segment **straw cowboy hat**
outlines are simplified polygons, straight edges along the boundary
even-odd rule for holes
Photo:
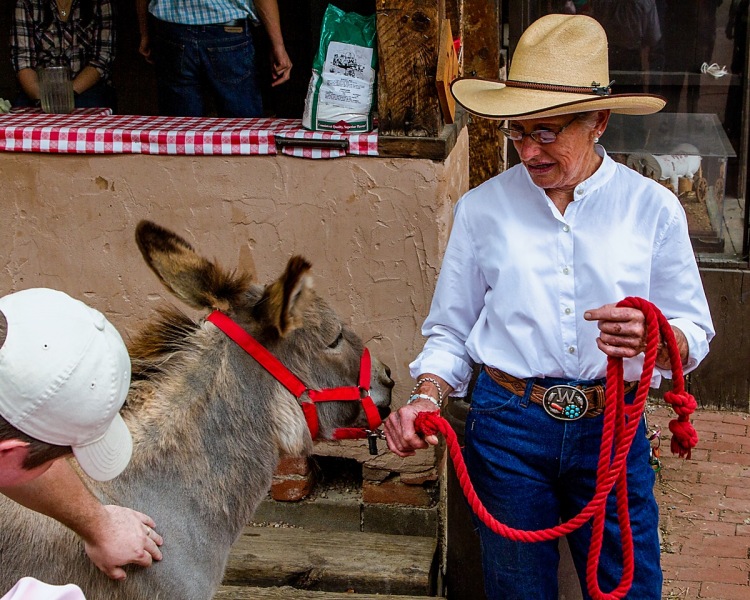
[[[665,99],[655,95],[634,93],[611,94],[609,75],[606,32],[596,20],[583,15],[550,14],[535,21],[522,34],[511,61],[508,79],[504,82],[475,78],[461,78],[454,81],[450,89],[457,102],[470,112],[491,119],[528,119],[607,109],[617,113],[636,115],[652,114],[662,109],[666,103]]]

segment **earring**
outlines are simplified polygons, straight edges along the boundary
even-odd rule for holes
[[[599,142],[599,137],[594,137],[593,139],[593,143],[595,144]]]

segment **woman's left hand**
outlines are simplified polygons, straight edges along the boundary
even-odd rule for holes
[[[607,355],[614,358],[633,358],[645,350],[647,340],[646,336],[645,317],[641,310],[630,307],[618,307],[614,304],[608,304],[596,309],[589,310],[584,313],[584,319],[591,321],[597,321],[600,334],[596,341],[599,349]]]

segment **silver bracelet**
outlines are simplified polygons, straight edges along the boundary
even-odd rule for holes
[[[432,403],[439,409],[441,408],[440,402],[433,397],[426,394],[414,394],[410,396],[407,405],[412,403],[420,399],[428,400]]]
[[[429,377],[420,377],[417,381],[411,393],[412,395],[416,393],[421,384],[427,382],[434,384],[438,391],[438,399],[441,404],[443,400],[443,392],[442,388],[440,384],[436,379]]]

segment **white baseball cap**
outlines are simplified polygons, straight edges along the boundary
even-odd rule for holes
[[[119,413],[128,393],[131,373],[130,358],[121,336],[100,312],[60,291],[43,288],[32,288],[0,298],[0,309],[7,322],[7,337],[0,349],[0,414],[16,428],[41,441],[57,445],[70,446],[82,469],[95,480],[106,481],[120,474],[128,464],[132,453],[132,437]]]
[[[51,585],[30,577],[23,577],[17,582],[15,586],[4,595],[0,600],[86,600],[81,588],[74,584],[58,585]]]

